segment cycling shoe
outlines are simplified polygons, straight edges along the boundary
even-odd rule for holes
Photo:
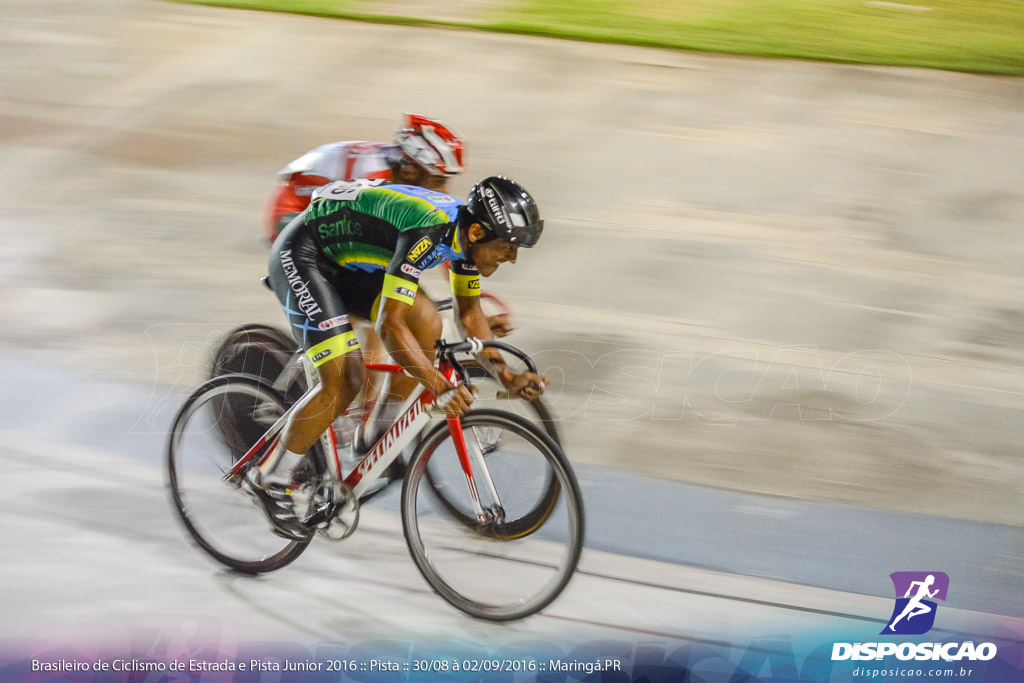
[[[314,531],[306,527],[296,516],[292,499],[292,489],[283,484],[273,483],[262,485],[259,474],[247,475],[243,480],[242,487],[257,503],[269,522],[272,530],[275,534],[285,539],[302,542],[311,539]]]

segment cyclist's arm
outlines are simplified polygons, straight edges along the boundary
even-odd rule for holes
[[[453,388],[451,383],[436,369],[421,348],[407,322],[407,317],[411,309],[410,305],[394,298],[382,298],[381,310],[378,316],[378,328],[383,341],[392,358],[410,374],[437,396]]]
[[[455,298],[457,307],[460,330],[464,337],[474,337],[484,340],[492,340],[493,336],[489,323],[482,309],[479,295],[460,296],[456,293]],[[512,381],[514,374],[509,368],[498,350],[494,349],[485,349],[481,352],[482,360],[490,373],[507,388]]]
[[[464,338],[473,337],[483,340],[490,340],[494,337],[480,303],[480,278],[476,267],[464,261],[455,261],[449,267],[450,287],[457,307],[459,327]],[[498,350],[493,349],[484,349],[481,356],[487,370],[507,388],[514,377]]]
[[[474,267],[468,264],[456,262],[450,269],[450,284],[458,309],[458,318],[463,334],[485,340],[493,339],[492,331],[480,304],[480,288],[479,275]],[[533,373],[516,374],[508,366],[497,349],[484,349],[481,354],[481,360],[489,372],[513,395],[529,400],[533,400],[541,395],[548,380],[543,376]]]
[[[400,235],[394,254],[386,270],[381,296],[381,302],[377,322],[377,330],[390,354],[409,374],[438,396],[452,389],[453,385],[438,371],[420,346],[408,323],[409,316],[418,291],[418,282],[422,272],[419,267],[430,260],[430,248],[439,241],[438,231],[427,228],[421,230],[408,230]],[[467,408],[472,399],[467,389],[459,387],[462,395],[448,404],[448,411],[457,415]]]
[[[474,400],[474,396],[464,384],[453,389],[453,385],[436,369],[423,351],[408,325],[407,318],[412,306],[392,298],[384,298],[382,302],[378,320],[378,331],[393,359],[397,362],[413,377],[425,386],[436,396],[452,392],[444,408],[449,415],[458,416],[465,414]]]

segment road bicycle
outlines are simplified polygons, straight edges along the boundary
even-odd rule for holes
[[[228,332],[211,355],[210,377],[239,372],[264,378],[283,394],[288,405],[300,399],[308,387],[304,365],[304,353],[288,332],[265,324],[244,324]],[[471,359],[462,361],[478,393],[473,409],[490,408],[516,413],[541,427],[557,445],[562,446],[556,420],[542,398],[529,401],[510,400],[502,386],[478,360]],[[387,379],[369,397],[361,396],[346,413],[338,417],[333,424],[334,436],[344,459],[353,460],[354,450],[347,448],[360,425],[374,422],[382,404],[376,399],[389,393],[389,383]],[[455,335],[451,315],[443,315],[454,310],[453,298],[433,301],[443,318],[442,339],[450,339]],[[454,514],[468,515],[469,511],[459,501],[449,499],[444,487],[438,486],[436,492],[442,503]],[[481,297],[492,304],[498,312],[510,316],[511,312],[507,304],[495,295],[484,292]],[[386,478],[395,479],[402,477],[404,462],[400,457],[393,464]],[[552,474],[546,476],[546,489],[558,486]],[[427,470],[428,480],[433,484],[437,479],[434,466]],[[252,443],[256,435],[246,433],[247,445]],[[233,427],[227,421],[222,421],[221,429]],[[235,427],[236,431],[246,431],[241,427]]]
[[[381,490],[378,483],[407,446],[413,449],[402,479],[400,514],[405,540],[415,564],[431,588],[454,607],[474,617],[496,621],[521,619],[542,609],[561,593],[576,570],[583,544],[584,515],[579,483],[561,448],[545,432],[521,416],[494,409],[475,410],[459,418],[437,418],[448,396],[439,398],[418,384],[392,425],[346,474],[333,430],[325,430],[299,470],[293,499],[299,519],[319,536],[341,541],[358,527],[360,505]],[[293,562],[311,541],[289,541],[272,534],[259,511],[240,485],[248,470],[264,461],[275,450],[282,429],[296,405],[268,380],[253,374],[228,374],[210,378],[183,403],[173,423],[167,449],[169,485],[174,506],[193,541],[215,560],[237,571],[254,574],[276,570]],[[531,358],[504,342],[471,340],[454,343],[437,342],[437,367],[451,381],[472,385],[472,377],[457,354],[479,354],[483,348],[496,348],[520,359],[533,372],[537,371]],[[399,365],[367,364],[368,371],[407,374]],[[310,392],[317,379],[315,371],[307,360],[303,364]]]

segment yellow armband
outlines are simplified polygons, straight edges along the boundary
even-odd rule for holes
[[[453,295],[462,297],[473,296],[479,296],[480,292],[480,280],[478,274],[470,275],[456,274],[453,270],[449,270],[450,285]]]
[[[383,297],[397,300],[412,306],[418,289],[418,285],[398,277],[389,274],[385,274],[382,292]]]

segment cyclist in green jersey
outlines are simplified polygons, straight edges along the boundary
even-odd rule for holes
[[[477,182],[464,203],[444,193],[410,185],[384,185],[379,181],[339,181],[318,189],[309,208],[290,223],[274,242],[269,263],[269,282],[284,307],[293,334],[319,373],[320,385],[297,410],[285,428],[278,450],[246,480],[246,489],[258,500],[277,534],[294,539],[308,538],[309,532],[297,520],[291,500],[293,471],[313,444],[359,393],[365,377],[364,359],[351,322],[352,316],[374,321],[391,357],[437,397],[455,391],[444,409],[456,417],[468,410],[475,397],[463,385],[456,388],[434,367],[433,348],[441,333],[441,320],[429,297],[417,295],[422,271],[448,262],[449,279],[463,328],[472,336],[487,340],[493,337],[479,303],[480,276],[489,277],[504,263],[515,263],[520,247],[534,247],[544,227],[535,201],[519,184],[498,175]],[[547,379],[534,373],[513,374],[496,350],[483,351],[495,374],[510,394],[530,401],[542,395]]]

